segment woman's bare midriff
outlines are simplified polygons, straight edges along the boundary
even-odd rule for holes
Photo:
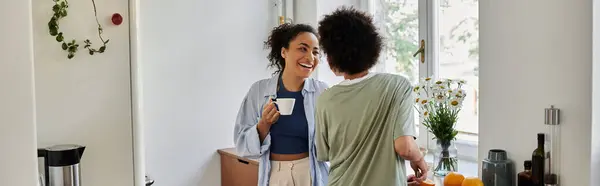
[[[299,160],[305,158],[309,156],[309,153],[307,152],[303,153],[295,154],[281,154],[271,153],[270,156],[270,160],[279,161],[288,161]]]

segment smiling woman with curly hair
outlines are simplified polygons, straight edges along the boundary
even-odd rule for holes
[[[327,90],[318,98],[316,108],[316,137],[317,159],[321,161],[329,161],[331,166],[328,185],[333,186],[375,185],[398,186],[413,185],[423,181],[426,177],[428,168],[415,141],[415,133],[412,85],[404,76],[381,73],[377,74],[368,72],[377,62],[381,52],[383,40],[376,28],[371,17],[365,13],[351,8],[343,7],[326,16],[319,23],[320,47],[327,56],[327,60],[331,69],[338,74],[343,76],[345,80]],[[407,179],[404,161],[409,159],[411,166],[418,175]]]
[[[316,98],[327,88],[326,84],[310,77],[320,62],[320,48],[316,30],[309,25],[301,24],[283,24],[274,28],[265,42],[265,48],[269,50],[268,58],[270,67],[275,69],[273,77],[257,81],[252,85],[241,103],[234,129],[234,140],[237,152],[245,157],[259,158],[258,186],[323,186],[327,180],[327,172],[328,168],[326,162],[316,162],[314,143],[314,107]]]

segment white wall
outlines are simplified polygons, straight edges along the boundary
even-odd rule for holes
[[[314,25],[316,30],[318,26],[318,22],[322,19],[324,15],[332,13],[333,11],[342,6],[353,6],[357,8],[362,8],[358,0],[330,0],[326,1],[316,1],[316,12],[309,11],[314,17]],[[327,83],[331,86],[336,84],[342,81],[343,77],[339,76],[335,76],[335,74],[331,71],[327,61],[323,61],[318,67],[318,69],[315,74],[318,79]],[[309,8],[311,7],[305,6],[301,8]],[[304,12],[307,10],[303,10],[299,12]],[[313,2],[312,0],[308,2]]]
[[[592,104],[592,123],[591,152],[592,150],[591,159],[591,166],[590,176],[591,180],[590,183],[600,183],[600,162],[600,94],[600,1],[594,1],[593,4],[593,66]]]
[[[270,77],[271,71],[267,71],[266,53],[263,49],[263,43],[270,31],[268,14],[271,4],[267,1],[248,1],[244,0],[224,1],[172,0],[174,1],[140,1],[140,62],[143,91],[142,101],[144,106],[142,118],[144,122],[146,151],[147,174],[156,180],[156,186],[220,186],[220,163],[216,149],[233,147],[233,130],[236,115],[242,100],[252,83],[262,78]]]
[[[312,0],[306,0],[304,1],[294,1],[294,13],[295,23],[307,24],[312,26],[316,29],[318,25],[318,12],[317,14],[318,7],[322,3]]]
[[[536,133],[548,131],[543,119],[545,108],[553,104],[562,110],[562,137],[561,141],[562,169],[562,185],[591,185],[590,180],[591,139],[592,89],[592,0],[553,1],[541,0],[524,1],[520,0],[503,0],[501,1],[480,1],[480,94],[479,161],[483,160],[491,148],[505,148],[518,167],[517,171],[523,171],[523,161],[531,158],[531,154],[536,145]]]
[[[128,1],[112,0],[96,1],[99,19],[104,29],[104,37],[110,41],[104,54],[96,54],[91,57],[83,47],[83,38],[89,38],[97,48],[100,42],[97,38],[96,24],[91,1],[69,1],[69,16],[60,22],[61,30],[65,32],[65,39],[78,39],[81,45],[80,50],[72,60],[67,59],[66,53],[48,32],[47,24],[51,16],[53,1],[41,0],[33,0],[33,38],[34,44],[37,123],[38,147],[45,147],[56,144],[67,143],[86,145],[81,164],[82,184],[88,186],[133,186],[133,169],[130,79]],[[124,18],[124,22],[119,26],[115,26],[110,22],[110,18],[113,13],[120,13]]]
[[[31,1],[22,0],[18,1],[5,1],[0,8],[0,25],[4,25],[0,31],[0,67],[0,101],[0,150],[0,182],[4,185],[25,185],[30,186],[37,184],[36,138],[34,95],[33,54],[33,47],[31,35]]]

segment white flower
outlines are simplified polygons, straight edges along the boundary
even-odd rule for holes
[[[418,89],[416,93],[417,93],[418,96],[427,96],[429,90],[426,88],[428,87],[422,86],[414,88],[417,89]]]
[[[424,83],[433,81],[434,80],[430,77],[424,77],[426,78],[421,78],[420,80],[420,84],[424,84]]]
[[[455,81],[456,80],[448,79],[443,79],[442,81],[444,85],[449,86],[451,86]]]
[[[458,88],[460,88],[467,83],[466,82],[465,80],[455,80],[457,83]]]
[[[451,99],[449,102],[449,104],[450,108],[454,109],[458,109],[462,107],[462,100],[456,99]]]
[[[424,111],[422,114],[423,117],[428,117],[429,116],[429,112],[428,111]]]
[[[426,77],[428,78],[421,78],[419,81],[419,85],[422,86],[428,87],[433,84],[432,83],[433,79],[430,77]]]
[[[427,98],[423,98],[419,100],[419,103],[422,105],[426,105],[430,103],[430,100],[426,99]]]
[[[421,116],[426,116],[437,113],[437,109],[448,108],[457,111],[461,108],[466,96],[466,92],[462,87],[465,82],[464,80],[456,79],[442,79],[422,78],[419,83],[413,89],[415,96],[414,100],[415,106]]]
[[[446,93],[447,91],[447,86],[446,86],[442,84],[435,84],[437,85],[432,85],[434,86],[430,89],[432,89],[432,93],[436,95],[442,93]]]
[[[439,93],[441,94],[437,94],[435,97],[436,103],[445,103],[447,100],[446,101],[447,97],[445,94]]]
[[[466,93],[464,89],[454,89],[452,94],[452,98],[453,97],[460,99],[464,99],[466,97]]]

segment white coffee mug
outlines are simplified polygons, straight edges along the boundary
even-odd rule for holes
[[[280,115],[290,115],[292,114],[295,102],[295,99],[293,98],[277,98],[275,102],[279,110]]]

